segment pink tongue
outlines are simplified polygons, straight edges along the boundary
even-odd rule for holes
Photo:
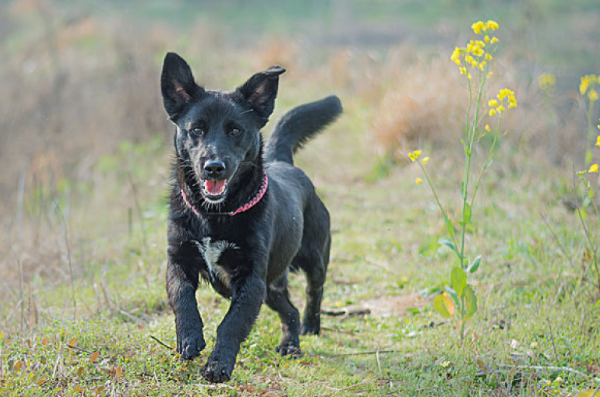
[[[209,193],[213,195],[217,195],[222,193],[223,192],[225,188],[226,180],[217,180],[213,181],[211,180],[207,180],[206,183],[206,188],[208,192]]]

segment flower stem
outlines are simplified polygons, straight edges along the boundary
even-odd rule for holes
[[[464,255],[466,230],[468,222],[466,215],[468,200],[468,188],[470,180],[470,173],[472,152],[479,121],[479,113],[485,80],[484,76],[480,71],[479,76],[479,85],[477,97],[475,104],[475,110],[471,124],[466,126],[466,133],[465,154],[466,158],[462,191],[463,206],[462,213],[460,249],[458,254],[461,268],[465,270],[465,257]],[[472,100],[472,92],[470,88],[470,104]]]

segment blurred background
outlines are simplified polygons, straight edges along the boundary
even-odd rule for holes
[[[500,43],[491,92],[508,86],[517,92],[519,106],[504,122],[509,134],[501,150],[535,157],[539,172],[568,167],[569,162],[582,163],[587,141],[585,102],[578,89],[581,75],[600,72],[600,2],[594,0],[319,0],[270,2],[262,0],[189,1],[1,0],[0,5],[0,275],[0,297],[22,295],[23,283],[61,282],[84,275],[87,263],[114,263],[123,247],[114,242],[135,238],[132,250],[146,250],[153,246],[162,254],[173,128],[163,111],[159,83],[161,62],[166,51],[176,51],[190,63],[198,83],[210,88],[233,89],[256,71],[278,63],[288,70],[281,80],[275,119],[289,108],[334,92],[342,98],[346,114],[330,136],[303,158],[309,173],[341,187],[367,184],[403,163],[404,153],[423,145],[446,152],[449,158],[460,153],[459,137],[467,98],[464,79],[449,58],[455,46],[462,46],[472,36],[471,23],[492,18],[500,24]],[[318,172],[321,158],[330,158],[337,167],[326,176]],[[554,77],[552,84],[539,84],[541,75]]]

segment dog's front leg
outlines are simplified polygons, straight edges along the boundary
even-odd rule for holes
[[[202,375],[210,382],[224,382],[229,380],[234,367],[236,357],[241,344],[249,333],[259,313],[261,306],[265,299],[266,293],[266,285],[263,279],[251,274],[234,288],[229,310],[217,330],[217,337],[214,349],[202,371]]]
[[[205,348],[206,344],[203,335],[203,324],[197,306],[197,302],[195,296],[195,292],[198,285],[198,275],[193,270],[182,265],[170,258],[167,268],[167,292],[170,304],[174,312],[175,316],[177,343],[177,352],[181,354],[181,359],[192,359],[200,355],[200,352]]]

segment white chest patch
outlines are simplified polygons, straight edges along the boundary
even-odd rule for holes
[[[228,287],[230,286],[230,276],[224,268],[217,263],[223,251],[230,249],[238,249],[240,248],[233,243],[223,240],[212,242],[210,237],[204,237],[201,243],[195,240],[194,242],[202,255],[206,263],[210,273],[211,278],[217,278]]]

